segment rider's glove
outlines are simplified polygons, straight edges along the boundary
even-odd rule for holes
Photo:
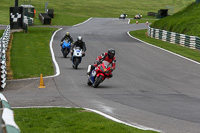
[[[101,61],[100,62],[102,63],[103,62],[103,58],[99,60]]]
[[[110,73],[109,78],[112,78],[113,76],[113,74],[111,74]]]
[[[99,61],[97,61],[97,65],[101,64],[101,62]]]
[[[60,46],[62,46],[63,42],[60,42]]]
[[[82,55],[83,58],[85,56],[85,52],[83,52]]]

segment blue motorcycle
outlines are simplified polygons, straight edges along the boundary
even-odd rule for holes
[[[61,52],[62,50],[63,57],[66,58],[70,51],[71,46],[71,42],[67,40],[64,40],[61,47],[62,47]]]

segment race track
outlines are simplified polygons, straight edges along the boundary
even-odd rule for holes
[[[145,24],[128,24],[128,20],[120,20],[116,18],[93,18],[86,23],[76,26],[68,27],[64,28],[55,35],[53,43],[53,48],[56,60],[59,66],[61,72],[59,76],[55,77],[51,81],[55,83],[56,91],[54,93],[63,98],[58,100],[67,99],[73,106],[89,108],[97,110],[131,124],[137,125],[136,124],[160,130],[167,133],[199,133],[200,128],[200,87],[199,83],[200,77],[200,65],[193,62],[170,53],[143,43],[128,36],[127,32],[129,31],[148,28]],[[88,64],[93,64],[96,57],[109,49],[113,47],[116,51],[116,69],[113,73],[113,78],[105,80],[97,89],[87,85],[87,77],[86,73]],[[87,49],[86,54],[77,70],[72,68],[72,64],[69,58],[63,58],[60,49],[60,41],[66,31],[69,31],[75,41],[77,36],[81,35],[86,43]],[[17,105],[9,94],[9,89],[4,93],[13,106],[20,106],[20,100]],[[65,105],[63,103],[59,105]]]

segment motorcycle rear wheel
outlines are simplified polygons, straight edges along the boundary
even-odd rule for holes
[[[97,80],[93,83],[93,87],[96,88],[97,88],[102,81],[103,77],[101,74],[98,78],[97,76]]]

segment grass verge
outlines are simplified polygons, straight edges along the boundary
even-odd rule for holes
[[[148,37],[146,34],[147,30],[138,30],[136,31],[131,31],[130,34],[135,37],[139,39],[149,43],[165,49],[178,54],[183,56],[189,58],[198,62],[200,62],[200,52],[196,50],[195,50],[185,47],[182,46],[177,44],[172,44],[168,42],[163,42],[163,41]]]
[[[91,112],[88,111],[81,108],[28,108],[26,109],[14,109],[15,117],[15,121],[19,127],[21,131],[21,133],[75,133],[73,132],[80,133],[116,133],[116,132],[123,133],[157,133],[154,131],[145,131],[138,129],[122,124],[115,122],[95,113]]]
[[[39,77],[41,73],[44,76],[53,75],[54,73],[54,69],[51,56],[49,44],[52,34],[56,29],[54,28],[31,27],[30,27],[29,26],[28,33],[18,32],[14,32],[13,35],[14,37],[12,41],[11,55],[11,68],[13,72],[13,75],[14,79],[20,79],[24,78]]]
[[[194,1],[194,0],[173,0],[168,1],[164,0],[141,0],[137,1],[125,0],[77,0],[70,1],[64,0],[48,0],[48,5],[48,9],[54,9],[55,16],[56,17],[52,19],[52,24],[55,25],[73,25],[84,21],[91,17],[112,17],[117,18],[121,15],[119,14],[125,13],[127,14],[129,18],[133,18],[135,15],[139,13],[145,17],[147,16],[147,12],[158,12],[158,10],[165,8],[168,6],[173,7],[173,12],[176,12],[185,7],[190,3]],[[12,0],[1,0],[0,9],[1,18],[0,20],[0,24],[9,24],[9,7],[13,7],[14,5],[14,1]],[[36,12],[36,16],[38,16],[38,13],[44,13],[45,11],[45,4],[47,0],[32,0],[31,3],[35,8],[37,13]],[[25,1],[19,0],[19,6],[25,4],[30,4],[29,1]],[[34,21],[36,25],[40,24],[41,26],[41,23],[38,18],[35,18]]]
[[[151,27],[153,28],[166,30],[168,31],[175,32],[183,34],[186,34],[192,36],[199,36],[200,38],[200,27],[199,22],[200,18],[199,13],[200,7],[200,3],[196,3],[194,2],[182,10],[171,16],[169,16],[153,23],[152,23]]]
[[[0,38],[1,38],[4,32],[4,30],[0,30]]]

